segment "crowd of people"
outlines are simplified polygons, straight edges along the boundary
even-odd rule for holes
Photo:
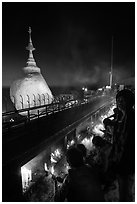
[[[114,114],[103,121],[105,129],[103,137],[98,136],[94,136],[92,142],[95,148],[88,156],[86,148],[83,144],[78,144],[69,148],[66,154],[66,159],[70,167],[67,174],[64,179],[60,188],[57,187],[57,180],[55,183],[55,190],[56,188],[54,199],[55,202],[67,201],[70,202],[106,202],[105,194],[116,178],[118,182],[119,202],[130,202],[134,201],[132,189],[135,173],[135,100],[133,92],[127,89],[125,89],[118,92],[116,96],[116,107],[114,110]]]

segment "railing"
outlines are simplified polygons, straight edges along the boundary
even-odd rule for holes
[[[11,128],[12,126],[16,126],[22,123],[26,123],[32,120],[37,119],[41,117],[46,116],[57,113],[58,112],[71,108],[78,106],[82,104],[85,104],[89,102],[89,100],[84,100],[80,102],[81,101],[75,100],[64,100],[57,102],[55,100],[50,104],[44,105],[27,108],[13,111],[2,113],[2,120],[3,129]]]
[[[89,103],[95,99],[102,96],[99,95],[98,97],[97,95],[82,100],[70,99],[72,97],[57,97],[51,102],[53,103],[47,104],[41,105],[41,104],[38,106],[34,106],[32,107],[28,106],[28,108],[21,109],[13,111],[6,112],[2,113],[2,120],[3,130],[5,129],[9,129],[16,126],[21,125],[24,123],[25,124],[30,121],[42,117],[57,113],[58,112],[71,108],[73,108],[77,106],[81,106],[81,105]]]

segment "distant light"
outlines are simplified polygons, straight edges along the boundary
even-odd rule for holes
[[[12,118],[11,117],[10,122],[14,122],[14,119]]]
[[[111,89],[111,86],[106,86],[106,89]]]
[[[99,91],[102,91],[102,88],[98,88]]]
[[[83,88],[82,86],[82,90],[85,90],[84,86]]]
[[[87,90],[89,89],[85,88],[85,92],[89,91]]]

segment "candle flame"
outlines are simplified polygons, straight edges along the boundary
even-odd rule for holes
[[[87,149],[88,150],[90,151],[91,149],[92,151],[93,145],[92,141],[93,137],[92,135],[90,138],[84,138],[81,143],[84,144],[84,145]]]
[[[55,175],[54,174],[54,166],[52,166],[51,169],[51,174]]]
[[[55,151],[55,155],[56,157],[60,157],[61,153],[60,153],[59,149],[56,149]]]
[[[104,133],[100,130],[103,130],[104,128],[103,124],[100,123],[100,124],[95,125],[93,129],[93,132],[98,135],[101,136],[103,136]]]
[[[51,155],[51,163],[57,163],[57,162]]]
[[[47,164],[45,162],[44,167],[45,171],[48,171]]]
[[[71,140],[70,144],[73,145],[74,144],[74,140]]]
[[[52,163],[57,163],[58,159],[62,158],[61,157],[61,153],[59,149],[56,149],[53,154],[53,151],[51,154],[51,159],[50,159]]]

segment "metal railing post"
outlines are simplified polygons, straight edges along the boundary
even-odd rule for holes
[[[47,105],[45,106],[46,110],[46,115],[48,115]]]
[[[30,121],[30,111],[28,109],[28,121]]]
[[[38,111],[38,120],[39,118],[39,109]]]
[[[54,114],[54,99],[52,102],[52,111]]]

